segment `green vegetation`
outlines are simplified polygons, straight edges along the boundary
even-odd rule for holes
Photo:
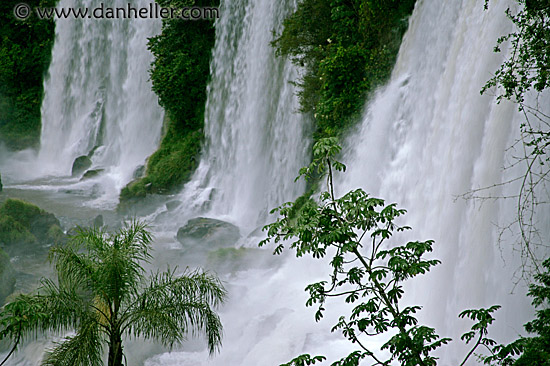
[[[39,142],[41,126],[41,114],[40,109],[43,96],[43,79],[49,65],[54,38],[54,22],[50,20],[39,20],[36,16],[31,16],[25,21],[17,20],[13,14],[13,7],[21,2],[17,0],[5,0],[0,3],[0,142],[4,143],[11,149],[22,149],[30,147],[36,147]],[[54,6],[57,0],[31,0],[25,2],[32,7],[43,6]]]
[[[290,57],[295,64],[306,67],[306,74],[296,83],[300,88],[299,95],[303,112],[312,112],[317,125],[315,139],[340,135],[359,118],[367,95],[389,78],[398,52],[402,37],[407,27],[407,17],[414,8],[415,0],[301,0],[298,5],[297,10],[284,21],[284,30],[273,43],[278,55]]]
[[[536,313],[536,319],[525,324],[525,329],[529,333],[538,335],[534,337],[521,337],[517,340],[507,345],[501,345],[494,347],[492,356],[483,358],[485,364],[509,366],[550,366],[550,257],[542,263],[545,271],[534,276],[535,282],[529,285],[529,290],[528,295],[533,298],[532,304],[535,308],[539,308]]]
[[[163,21],[163,28],[161,34],[149,40],[149,47],[155,58],[150,70],[153,88],[166,112],[165,133],[159,149],[149,158],[145,177],[131,183],[122,190],[120,197],[122,204],[150,193],[169,193],[181,187],[191,176],[198,165],[200,150],[203,137],[204,111],[206,100],[206,88],[209,77],[209,69],[211,53],[215,38],[214,20],[184,21],[174,19]],[[219,6],[219,0],[157,0],[162,7],[170,5],[180,8],[186,6]]]
[[[319,139],[313,149],[314,157],[310,166],[300,169],[300,175],[309,178],[326,175],[326,191],[321,192],[318,201],[309,200],[296,210],[296,202],[289,202],[271,211],[279,213],[280,217],[277,221],[266,226],[267,238],[259,244],[277,243],[275,254],[283,253],[285,243],[290,242],[290,248],[295,250],[297,258],[308,254],[315,258],[330,257],[328,279],[306,286],[309,296],[306,306],[318,305],[315,317],[317,321],[323,319],[327,298],[340,298],[354,306],[349,315],[342,315],[331,330],[340,332],[359,349],[331,365],[336,366],[358,366],[362,359],[369,358],[377,365],[388,366],[396,361],[403,366],[435,366],[438,360],[433,354],[436,349],[450,342],[450,338],[440,338],[433,328],[419,324],[415,315],[422,306],[404,306],[401,300],[404,294],[403,283],[419,275],[425,274],[440,261],[424,258],[432,249],[433,241],[414,241],[401,245],[390,243],[393,233],[411,230],[406,226],[401,226],[396,223],[405,212],[394,204],[386,205],[383,200],[371,197],[361,189],[351,191],[339,198],[334,195],[333,171],[345,171],[345,166],[334,159],[340,150],[335,137]],[[487,337],[487,329],[494,320],[492,315],[500,306],[493,306],[487,309],[465,310],[458,317],[471,319],[474,323],[470,331],[464,334],[461,339],[467,343],[471,343],[471,348],[460,365],[464,364],[480,346],[491,347],[496,343]],[[386,335],[387,340],[380,349],[389,351],[390,357],[385,360],[374,353],[366,338]],[[312,356],[304,354],[281,366],[308,365],[324,360],[324,356]]]
[[[56,280],[43,279],[40,287],[35,295],[20,295],[4,307],[0,321],[0,337],[11,339],[14,351],[23,338],[35,336],[38,330],[62,333],[75,330],[76,335],[68,336],[47,353],[42,365],[54,366],[71,365],[102,365],[104,345],[108,345],[108,366],[123,366],[123,335],[161,342],[166,347],[183,342],[188,334],[204,333],[211,353],[221,345],[222,324],[214,309],[223,302],[226,292],[218,279],[209,273],[195,271],[177,275],[175,270],[153,273],[147,281],[143,265],[151,259],[150,250],[151,236],[144,223],[134,222],[114,234],[108,234],[99,229],[80,229],[68,245],[54,247],[51,252],[57,275]]]
[[[60,223],[54,215],[43,210],[36,206],[18,199],[7,199],[0,208],[0,244],[9,252],[16,249],[20,245],[35,244],[39,242],[44,243],[53,243],[58,244],[66,241],[66,237],[61,228]]]

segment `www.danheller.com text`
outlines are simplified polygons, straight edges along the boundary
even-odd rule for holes
[[[151,3],[146,6],[138,6],[128,3],[124,6],[120,7],[107,6],[102,2],[98,6],[91,8],[75,8],[71,7],[67,8],[45,8],[37,7],[33,9],[39,19],[52,19],[56,18],[60,19],[73,18],[80,19],[84,18],[93,19],[180,19],[189,20],[212,19],[219,18],[219,8],[215,7],[184,7],[180,8],[168,7],[163,7],[156,3]],[[30,14],[30,7],[26,4],[22,3],[15,6],[25,6],[27,9],[18,9],[14,8],[14,14],[19,18],[27,18]]]

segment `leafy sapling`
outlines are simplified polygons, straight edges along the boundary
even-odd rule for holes
[[[297,257],[308,255],[318,258],[330,258],[328,279],[308,285],[305,290],[310,294],[305,306],[316,306],[315,320],[323,319],[327,298],[339,298],[352,305],[351,313],[341,316],[331,331],[340,331],[349,341],[358,346],[358,350],[335,362],[331,366],[356,366],[364,359],[370,359],[374,365],[390,365],[395,361],[404,366],[430,366],[438,364],[434,354],[435,350],[452,340],[438,336],[434,328],[419,324],[416,314],[421,306],[404,306],[401,301],[404,294],[403,282],[426,273],[441,261],[425,258],[432,251],[433,241],[412,241],[402,245],[389,244],[393,233],[409,230],[410,227],[398,225],[396,220],[406,213],[394,204],[386,205],[382,199],[371,197],[361,189],[354,190],[336,198],[334,183],[334,171],[345,171],[345,166],[334,159],[341,149],[335,138],[326,138],[318,141],[314,146],[314,155],[311,165],[300,170],[300,177],[310,178],[323,175],[326,179],[326,191],[320,192],[319,202],[309,201],[298,209],[293,202],[286,203],[271,212],[280,214],[278,220],[264,227],[267,232],[267,238],[261,242],[260,246],[273,242],[277,244],[274,253],[279,255],[286,245],[295,250]],[[465,311],[461,315],[477,322],[463,339],[469,341],[477,339],[462,364],[469,358],[480,344],[492,344],[486,337],[487,328],[493,320],[491,314],[499,307],[495,306],[487,309]],[[312,356],[304,354],[281,366],[311,365],[326,360],[324,356]],[[389,352],[389,357],[384,358],[367,344],[366,337],[384,336],[387,340],[380,349]]]

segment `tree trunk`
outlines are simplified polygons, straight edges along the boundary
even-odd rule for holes
[[[123,353],[121,335],[119,331],[114,331],[110,338],[109,347],[108,366],[121,366],[123,365],[122,361]]]

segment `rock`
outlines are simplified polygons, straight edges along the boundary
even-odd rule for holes
[[[278,259],[272,255],[272,251],[265,250],[254,248],[221,248],[209,251],[206,255],[207,260],[204,266],[207,268],[215,269],[217,273],[229,273],[241,270],[255,268],[253,269],[263,268],[263,269],[274,266]]]
[[[78,234],[79,227],[77,226],[75,226],[67,230],[66,236],[70,238]]]
[[[165,206],[168,211],[172,211],[176,209],[177,207],[181,205],[181,201],[175,200],[171,201],[166,202]]]
[[[259,238],[263,239],[267,236],[266,232],[263,231],[263,226],[259,226],[247,235],[247,239]]]
[[[68,240],[67,236],[61,228],[60,226],[56,225],[52,225],[49,229],[47,233],[47,238],[48,242],[55,244],[55,245],[66,244]]]
[[[104,169],[94,169],[92,170],[87,170],[83,175],[80,181],[92,178],[98,176],[100,173],[104,171]]]
[[[40,240],[43,238],[49,238],[48,233],[53,226],[60,228],[60,223],[58,219],[52,214],[44,211],[41,211],[39,215],[37,215],[30,220],[30,231],[36,238]]]
[[[14,291],[16,279],[15,278],[15,272],[12,266],[8,255],[4,251],[0,249],[0,305],[4,304],[6,298]]]
[[[133,179],[136,180],[141,178],[145,176],[145,166],[143,165],[141,165],[137,167],[133,174]]]
[[[238,228],[234,225],[224,221],[208,218],[199,217],[199,218],[192,219],[184,226],[179,229],[177,233],[177,238],[180,243],[185,244],[196,243],[207,248],[218,247],[231,247],[240,239],[240,233]]]
[[[72,170],[72,176],[74,177],[83,173],[88,169],[91,167],[92,163],[91,159],[87,156],[83,156],[77,157],[73,163]]]
[[[100,227],[104,226],[104,220],[102,215],[100,214],[95,217],[92,223],[92,227],[100,228]]]

